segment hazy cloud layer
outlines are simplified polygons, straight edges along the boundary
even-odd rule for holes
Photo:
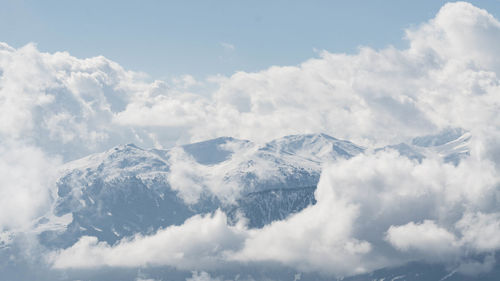
[[[433,19],[406,33],[410,47],[401,51],[391,47],[381,50],[361,48],[358,54],[351,55],[322,52],[320,57],[292,67],[274,67],[255,73],[238,72],[230,77],[212,77],[204,81],[196,81],[188,75],[173,81],[148,81],[143,75],[124,70],[121,66],[102,57],[79,60],[66,53],[42,54],[32,44],[16,49],[0,43],[0,172],[7,181],[1,183],[0,195],[14,196],[15,200],[0,201],[0,229],[22,227],[50,206],[51,168],[56,165],[58,156],[68,160],[121,143],[135,142],[143,146],[168,146],[174,143],[226,135],[260,142],[288,134],[322,132],[369,146],[393,143],[448,127],[461,127],[472,133],[471,156],[456,166],[431,157],[420,163],[409,160],[393,152],[370,153],[334,163],[323,172],[315,195],[318,203],[284,221],[276,222],[259,230],[249,230],[242,225],[229,226],[223,213],[193,217],[180,226],[172,226],[150,236],[138,236],[111,246],[92,237],[84,237],[70,248],[53,252],[49,258],[55,268],[76,267],[170,265],[185,269],[210,270],[227,263],[274,261],[306,271],[320,271],[339,276],[353,274],[412,260],[443,262],[462,272],[472,274],[489,270],[495,261],[494,252],[500,249],[499,169],[500,149],[500,79],[500,23],[485,11],[463,2],[445,5]],[[170,180],[174,182],[190,170],[181,165],[174,168]],[[179,153],[176,157],[191,164],[185,154]],[[218,183],[210,182],[199,189],[208,189]],[[178,180],[175,189],[182,190],[184,182]],[[189,200],[194,195],[180,192]]]

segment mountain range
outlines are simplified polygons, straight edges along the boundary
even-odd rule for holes
[[[314,194],[323,166],[339,159],[348,159],[367,152],[366,148],[345,140],[340,140],[325,134],[308,134],[287,136],[262,144],[257,144],[250,141],[224,137],[167,149],[143,149],[133,144],[116,146],[104,152],[90,155],[81,159],[64,164],[60,169],[51,211],[34,222],[34,232],[43,247],[58,249],[71,246],[83,236],[93,236],[111,245],[125,238],[140,234],[151,234],[162,228],[181,224],[193,215],[213,212],[219,208],[226,213],[230,223],[235,223],[243,216],[249,228],[261,228],[276,220],[282,220],[316,202]],[[393,150],[415,161],[421,161],[429,155],[438,155],[445,161],[456,165],[469,154],[468,145],[472,135],[461,129],[448,129],[438,134],[415,138],[409,143],[403,143],[377,148],[372,151]],[[375,272],[381,281],[386,276],[399,276],[391,270]],[[352,277],[352,280],[372,280],[373,275]],[[442,277],[448,273],[442,268],[437,268],[433,272]],[[426,265],[417,264],[406,271],[411,272]],[[405,280],[425,280],[417,274]]]

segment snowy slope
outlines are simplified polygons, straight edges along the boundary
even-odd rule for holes
[[[288,136],[260,145],[248,141],[231,138],[220,138],[166,150],[142,149],[132,144],[115,147],[105,152],[93,155],[65,164],[61,169],[57,197],[52,214],[40,219],[38,227],[43,242],[47,245],[58,247],[71,245],[82,235],[96,236],[101,240],[113,243],[124,237],[140,233],[147,234],[169,225],[177,225],[195,214],[211,212],[221,207],[234,222],[238,214],[247,217],[250,227],[261,227],[275,220],[281,220],[315,202],[314,192],[323,164],[342,158],[349,158],[364,152],[364,148],[347,141],[339,140],[324,134],[309,134]],[[437,135],[415,138],[412,143],[389,146],[381,149],[395,149],[402,155],[420,161],[428,155],[438,153],[446,161],[456,163],[468,153],[469,133],[461,130],[449,130]],[[55,221],[66,221],[66,226],[60,224]],[[179,181],[186,181],[184,185],[179,185]],[[189,190],[188,196],[184,194],[185,190]]]
[[[145,150],[131,144],[115,147],[105,152],[92,155],[66,164],[61,168],[54,214],[41,220],[41,240],[47,245],[55,247],[69,246],[83,235],[96,236],[101,240],[113,243],[124,237],[139,233],[147,234],[167,225],[180,224],[194,214],[210,212],[222,208],[233,215],[238,211],[249,217],[250,226],[260,227],[274,220],[282,219],[314,202],[314,188],[319,179],[322,164],[340,158],[348,158],[363,152],[363,148],[346,141],[342,141],[323,134],[289,136],[261,145],[231,138],[221,138],[182,146],[179,154],[179,147],[168,150]],[[179,172],[181,166],[180,180],[189,180],[190,185],[200,185],[201,189],[198,200],[192,202],[186,201],[172,175]],[[46,227],[56,218],[72,215],[72,220],[67,227],[50,230]],[[226,186],[239,192],[229,192],[230,199],[209,189],[207,182],[215,182],[217,188]]]
[[[268,190],[251,193],[237,200],[237,204],[231,205],[224,208],[230,220],[230,221],[235,222],[241,214],[248,220],[248,226],[252,228],[260,228],[276,220],[281,220],[285,219],[289,216],[300,211],[308,206],[316,203],[314,196],[315,187],[300,187],[302,188]]]
[[[35,232],[44,246],[50,249],[69,247],[84,235],[96,236],[99,240],[113,244],[125,237],[130,237],[138,233],[147,234],[167,226],[181,224],[188,218],[196,214],[211,212],[220,209],[227,213],[230,223],[234,223],[241,216],[245,217],[250,228],[260,228],[276,220],[282,220],[316,202],[314,194],[322,166],[338,159],[350,158],[362,153],[373,153],[348,141],[339,140],[323,134],[288,136],[263,144],[226,137],[164,150],[152,149],[142,149],[132,144],[118,146],[102,153],[94,154],[61,166],[53,210],[34,222]],[[438,155],[445,161],[456,164],[469,153],[468,146],[471,136],[468,132],[457,129],[448,129],[439,134],[416,138],[411,142],[388,146],[377,150],[395,149],[402,155],[418,161]],[[383,269],[367,274],[349,277],[343,280],[473,280],[467,276],[451,273],[441,265],[428,265],[420,263],[412,263],[400,267]],[[288,268],[276,266],[275,271],[257,271],[263,279],[273,276],[278,280],[293,280],[297,272]],[[119,269],[110,269],[109,275],[96,277],[81,276],[71,279],[100,280],[115,280],[118,275],[125,280],[136,273],[131,271],[127,273]],[[0,256],[8,257],[19,250],[8,245],[12,239],[22,239],[15,236],[1,237]],[[1,267],[10,268],[6,257],[0,268],[2,276],[18,276],[26,270],[2,271]],[[301,280],[329,280],[329,278],[313,273],[301,273]],[[172,274],[190,274],[166,268],[165,272],[154,275],[161,279]],[[186,188],[197,192],[195,201],[188,201],[182,192]],[[243,267],[234,270],[234,278],[243,270],[253,274],[256,269]],[[496,272],[481,277],[485,280],[495,280]],[[187,181],[182,186],[176,181]],[[51,276],[44,280],[53,280]]]
[[[402,143],[395,145],[390,145],[383,148],[376,149],[376,151],[388,149],[393,149],[398,151],[402,155],[412,159],[421,160],[432,155],[439,155],[444,161],[457,165],[460,161],[462,159],[470,154],[469,145],[472,135],[468,132],[459,128],[448,128],[437,134],[414,138],[411,142],[411,144]]]

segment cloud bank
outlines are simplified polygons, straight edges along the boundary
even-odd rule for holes
[[[410,48],[400,50],[390,47],[379,51],[364,47],[352,55],[322,52],[319,58],[311,59],[297,66],[277,66],[255,73],[238,72],[229,77],[214,76],[202,81],[195,81],[190,75],[169,81],[148,81],[144,75],[125,70],[118,64],[103,57],[79,59],[63,52],[51,54],[39,52],[33,44],[17,49],[2,44],[0,50],[1,88],[0,139],[24,139],[51,153],[62,155],[68,160],[106,149],[118,143],[134,142],[144,147],[163,146],[222,136],[230,136],[257,141],[266,141],[290,134],[322,132],[364,145],[385,144],[436,131],[445,127],[459,127],[476,132],[499,122],[496,113],[499,63],[497,47],[500,39],[500,23],[485,11],[463,2],[445,5],[434,18],[415,29],[406,31]]]
[[[118,143],[135,142],[143,146],[163,146],[226,135],[260,142],[290,134],[322,132],[371,147],[407,140],[411,137],[434,132],[447,127],[459,127],[472,132],[471,156],[456,166],[431,157],[418,164],[393,152],[370,153],[334,163],[323,172],[315,195],[318,203],[283,221],[279,221],[258,230],[250,230],[241,225],[229,226],[223,213],[193,217],[180,226],[166,228],[151,236],[138,236],[115,245],[108,245],[91,237],[84,237],[72,247],[52,253],[50,259],[55,268],[109,266],[169,265],[185,269],[210,270],[222,264],[273,261],[305,271],[319,271],[339,276],[350,275],[413,260],[443,262],[459,271],[472,274],[490,269],[500,246],[499,174],[500,144],[500,79],[500,23],[485,11],[464,2],[445,4],[433,19],[405,33],[410,47],[400,50],[390,47],[379,51],[364,47],[352,55],[322,52],[319,58],[311,59],[297,66],[274,67],[255,73],[238,72],[230,77],[212,77],[203,82],[188,78],[175,81],[148,81],[142,74],[129,71],[103,57],[77,59],[67,53],[43,54],[32,44],[16,49],[2,43],[0,48],[0,165],[10,183],[22,178],[19,184],[2,183],[1,194],[11,194],[19,188],[15,203],[2,204],[0,219],[0,229],[16,226],[18,215],[21,223],[28,221],[50,203],[49,189],[52,183],[44,177],[46,169],[58,161],[53,158],[73,159]],[[29,168],[32,173],[26,178],[16,175]],[[15,205],[27,206],[31,206],[18,213]],[[179,167],[180,178],[185,170]]]
[[[460,271],[465,264],[471,270],[479,271],[484,264],[480,262],[473,268],[469,259],[484,258],[488,263],[494,252],[500,249],[500,241],[497,237],[500,230],[500,213],[498,191],[499,179],[493,163],[470,158],[455,166],[436,159],[425,159],[421,163],[406,158],[393,151],[385,151],[369,155],[360,155],[348,160],[340,160],[324,170],[315,193],[317,203],[285,220],[275,222],[260,229],[246,229],[243,225],[229,226],[224,213],[218,212],[213,216],[195,217],[181,226],[167,228],[152,236],[135,238],[131,241],[124,241],[112,247],[104,243],[97,243],[96,238],[83,237],[77,244],[54,255],[53,262],[56,267],[72,267],[168,265],[186,269],[198,269],[211,270],[235,261],[246,263],[277,262],[304,271],[317,271],[342,276],[368,272],[379,268],[401,264],[413,260],[424,260],[432,262],[443,262]],[[189,244],[183,246],[184,239],[171,239],[173,234],[185,232],[196,233],[196,237],[190,237]],[[205,251],[208,244],[217,251]],[[212,264],[206,263],[205,259],[218,261]],[[151,247],[144,246],[150,241],[154,241]],[[127,254],[135,251],[142,251],[136,255]],[[174,248],[170,247],[172,241],[177,241]],[[185,265],[194,262],[191,267]],[[210,237],[217,237],[213,242]]]
[[[152,236],[137,236],[129,240],[124,240],[110,248],[106,243],[98,242],[96,237],[84,236],[76,244],[53,257],[55,268],[76,267],[121,266],[171,265],[182,269],[201,268],[216,268],[225,262],[226,251],[237,247],[241,244],[244,237],[239,226],[228,226],[225,214],[219,211],[213,215],[195,216],[189,219],[181,226],[172,226],[160,231]]]

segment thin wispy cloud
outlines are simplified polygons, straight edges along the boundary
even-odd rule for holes
[[[233,51],[235,50],[235,46],[233,44],[225,42],[220,42],[220,46],[225,50],[229,51]]]

